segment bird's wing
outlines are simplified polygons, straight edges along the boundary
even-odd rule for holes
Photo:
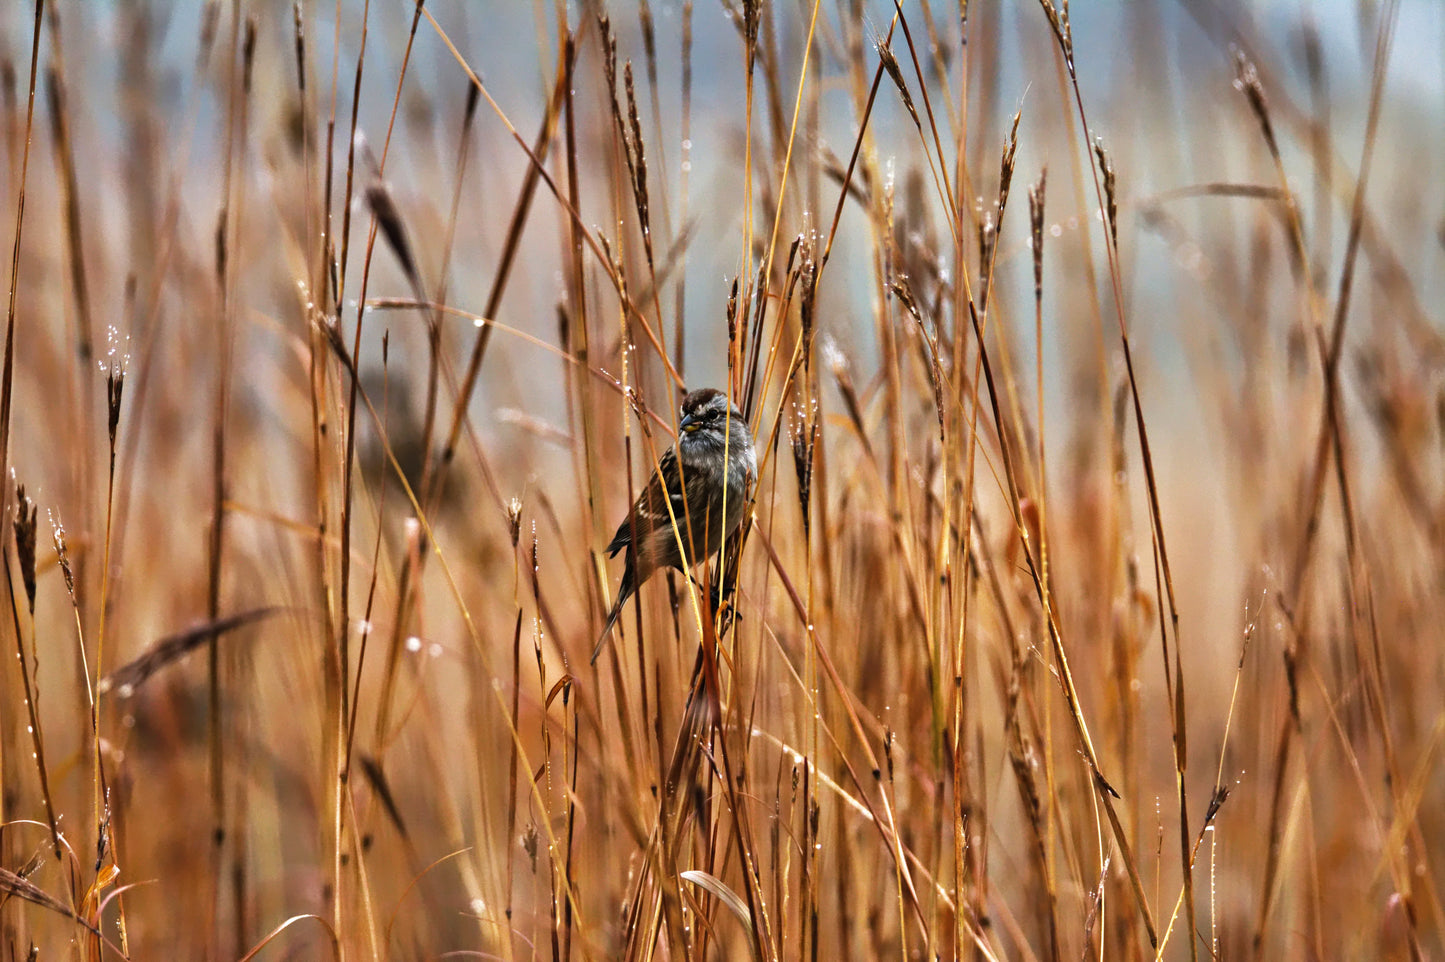
[[[640,540],[646,540],[647,536],[660,528],[671,528],[667,502],[671,498],[673,511],[681,524],[686,509],[680,489],[675,449],[669,448],[659,459],[658,468],[651,476],[646,487],[622,522],[606,549],[609,557],[615,557],[617,553],[633,544],[634,530]]]

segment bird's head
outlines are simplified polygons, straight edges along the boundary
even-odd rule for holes
[[[729,435],[729,430],[733,432],[733,444],[738,444],[740,438],[746,437],[747,424],[737,406],[730,403],[726,394],[714,388],[703,388],[691,392],[684,397],[680,408],[679,437],[681,446],[688,451],[722,447]]]

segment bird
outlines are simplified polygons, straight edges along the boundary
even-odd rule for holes
[[[717,552],[744,519],[746,498],[758,473],[752,435],[746,419],[723,391],[703,387],[686,394],[681,403],[678,441],[662,455],[647,484],[605,550],[610,558],[625,550],[625,565],[620,587],[590,661],[595,664],[627,600],[660,568],[670,567],[682,570]]]

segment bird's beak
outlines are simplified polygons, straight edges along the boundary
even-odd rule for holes
[[[690,432],[698,430],[701,426],[701,422],[693,415],[689,414],[684,417],[679,424],[680,431]]]

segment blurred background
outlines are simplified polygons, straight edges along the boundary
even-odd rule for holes
[[[5,370],[6,563],[12,570],[0,694],[0,955],[99,957],[453,957],[1428,958],[1445,951],[1442,744],[1445,397],[1445,8],[1434,2],[848,3],[46,2],[30,109],[35,4],[0,8],[0,235],[17,242]],[[736,564],[738,622],[711,626],[685,578],[654,579],[595,668],[586,663],[621,571],[600,552],[666,445],[681,387],[724,386],[746,401],[761,453],[754,527]],[[725,651],[699,681],[696,651]]]

